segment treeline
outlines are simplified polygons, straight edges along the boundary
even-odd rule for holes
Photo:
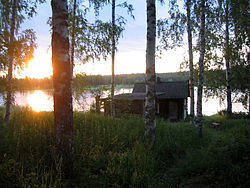
[[[12,86],[13,90],[29,90],[40,89],[44,90],[53,88],[53,83],[52,78],[42,78],[44,79],[29,78],[25,78],[19,79],[15,78],[12,82]],[[73,88],[75,89],[79,88],[92,87],[96,87],[102,85],[109,85],[111,81],[111,75],[94,75],[76,74],[73,80]],[[226,82],[225,77],[225,70],[211,70],[205,72],[204,81],[204,85],[211,89],[218,88],[222,87],[224,82]],[[134,83],[143,82],[145,81],[145,74],[141,73],[135,74],[123,74],[115,76],[116,85],[134,85]],[[156,76],[160,78],[162,82],[163,81],[181,81],[189,79],[189,72],[175,72],[171,73],[157,73]],[[5,91],[7,81],[6,77],[1,77],[0,79],[1,91]],[[237,88],[236,85],[239,85],[236,79],[233,78],[238,76],[233,74],[232,80],[232,84],[233,88]],[[197,71],[195,71],[195,86],[197,86],[197,77],[198,79]]]
[[[92,75],[88,76],[80,74],[77,74],[74,79],[74,87],[82,87],[78,84],[85,84],[89,86],[109,85],[111,81],[111,76],[109,75]],[[136,73],[138,74],[126,74],[116,75],[115,78],[115,83],[118,85],[132,85],[135,83],[141,82],[145,82],[145,74],[141,73]],[[157,73],[157,75],[156,76],[161,78],[162,81],[175,81],[188,80],[188,72],[175,72],[173,73]]]
[[[76,75],[73,79],[73,88],[75,89],[89,87],[94,87],[102,85],[109,85],[111,81],[111,75],[94,75],[76,74]],[[53,82],[51,78],[37,79],[26,78],[18,79],[14,78],[16,79],[13,79],[12,86],[13,90],[26,90],[43,89],[41,90],[48,89],[52,89],[53,87]],[[132,85],[137,82],[144,82],[145,80],[145,74],[140,73],[142,74],[127,74],[117,75],[115,76],[115,80],[117,85]],[[162,81],[172,81],[187,80],[188,78],[188,72],[178,72],[174,73],[161,73],[157,74],[157,77],[160,77]],[[2,77],[0,80],[1,88],[2,91],[5,91],[7,81],[6,77]]]
[[[43,89],[41,90],[52,89],[53,87],[53,83],[51,78],[35,79],[37,78],[26,78],[28,77],[20,79],[14,78],[13,77],[12,84],[12,90],[28,90]],[[0,79],[1,91],[6,91],[7,83],[7,78],[5,77],[1,77]]]
[[[12,86],[13,90],[29,90],[40,89],[44,90],[53,88],[53,83],[52,78],[45,78],[41,79],[29,78],[25,78],[19,79],[15,78],[12,82]],[[111,75],[94,75],[76,74],[73,80],[73,87],[74,89],[90,87],[96,87],[102,85],[110,85],[111,81]],[[204,82],[204,86],[210,89],[216,89],[223,87],[224,83],[226,82],[225,77],[225,70],[211,70],[205,71]],[[141,73],[135,74],[126,74],[116,75],[115,78],[116,85],[134,85],[134,83],[143,82],[145,81],[145,74]],[[175,72],[171,73],[157,73],[156,76],[160,78],[162,82],[163,81],[181,81],[189,79],[189,72]],[[5,91],[7,80],[5,76],[0,78],[1,91]],[[237,79],[233,79],[238,75],[232,74],[232,83],[233,89],[239,86]],[[197,71],[195,71],[195,86],[197,86],[197,81],[198,75]]]

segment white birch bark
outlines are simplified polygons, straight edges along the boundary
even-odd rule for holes
[[[202,104],[203,86],[203,80],[204,64],[205,46],[205,0],[201,0],[200,3],[200,42],[200,50],[199,65],[198,82],[197,101],[197,124],[199,128],[199,136],[202,137]]]
[[[72,89],[71,87],[72,71],[70,63],[69,48],[68,16],[68,11],[67,0],[51,0],[52,10],[52,54],[53,76],[54,98],[54,120],[55,132],[54,130],[55,138],[55,153],[58,160],[62,160],[62,171],[64,175],[64,178],[69,178],[73,176],[73,162],[74,158],[73,135],[73,121],[72,98]]]
[[[13,0],[12,7],[11,27],[10,30],[10,41],[9,39],[10,46],[8,50],[9,60],[8,68],[7,83],[7,96],[6,107],[6,111],[4,121],[4,126],[8,122],[10,118],[11,108],[11,104],[13,100],[12,86],[13,72],[13,61],[14,57],[13,56],[14,48],[15,32],[16,22],[17,6],[18,0]]]
[[[114,69],[115,63],[115,46],[116,48],[115,43],[115,0],[112,0],[112,50],[111,54],[112,58],[112,69],[111,86],[111,116],[114,117],[115,117],[115,111],[114,96],[115,80],[115,73]]]
[[[189,78],[190,96],[190,124],[193,125],[194,125],[194,82],[193,65],[193,55],[192,42],[192,38],[191,21],[191,4],[191,0],[187,0],[186,4],[187,10],[187,24],[188,40],[189,58],[189,67],[190,71],[189,74]]]
[[[247,92],[249,92],[248,95],[248,113],[250,113],[250,91]]]
[[[76,5],[76,0],[74,0],[73,5],[73,11],[72,15],[73,19],[72,21],[73,21],[72,25],[72,29],[71,44],[71,57],[70,55],[71,61],[70,60],[72,72],[72,76],[73,78],[74,63],[74,53],[75,49],[74,51],[75,47],[75,21],[76,17],[75,19],[76,13],[76,9],[77,3]]]
[[[152,143],[154,143],[155,139],[156,122],[155,117],[155,91],[156,93],[155,83],[156,79],[155,74],[155,48],[156,26],[156,13],[155,0],[147,0],[147,37],[146,58],[146,91],[145,112],[145,135],[146,139],[150,141]]]
[[[228,0],[226,0],[225,15],[225,38],[225,53],[226,71],[226,82],[227,90],[226,88],[227,98],[227,112],[228,114],[232,114],[232,109],[231,92],[231,77],[230,62],[229,38],[229,8],[229,4]]]

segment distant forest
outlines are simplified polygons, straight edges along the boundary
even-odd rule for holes
[[[74,89],[90,87],[96,87],[102,85],[109,85],[111,80],[111,76],[109,75],[91,75],[77,74],[73,79],[73,87]],[[13,90],[23,90],[44,89],[52,89],[53,83],[51,78],[37,79],[26,78],[28,77],[20,79],[13,79],[13,83],[12,84]],[[140,73],[142,74],[128,74],[116,75],[115,77],[116,85],[132,85],[137,82],[144,82],[145,80],[145,74]],[[160,77],[162,81],[173,81],[188,80],[188,72],[178,72],[174,73],[158,73],[156,77]],[[1,77],[3,78],[0,78],[1,91],[5,91],[6,82],[6,77]]]
[[[77,74],[73,79],[73,89],[80,89],[93,87],[97,87],[103,85],[110,85],[111,79],[111,75],[93,75]],[[24,90],[45,89],[52,89],[53,85],[52,78],[36,79],[26,78],[20,79],[13,79],[12,86],[13,90]],[[126,74],[116,75],[115,78],[116,85],[133,85],[134,83],[143,82],[145,81],[145,74],[142,73],[138,74]],[[208,86],[212,84],[225,82],[225,70],[214,70],[205,72],[205,76],[204,85]],[[188,80],[189,76],[189,72],[175,72],[173,73],[157,73],[156,77],[160,77],[161,81],[179,81]],[[7,80],[6,82],[6,77],[1,77],[0,79],[1,91],[5,91]],[[197,71],[195,71],[195,85],[197,85]]]
[[[80,87],[80,86],[76,84],[81,83],[79,84],[84,83],[89,86],[109,85],[110,84],[111,76],[109,75],[102,76],[100,75],[82,76],[84,75],[76,75],[76,76],[74,79],[74,87]],[[116,75],[115,77],[115,81],[116,85],[132,85],[135,83],[141,82],[145,82],[145,74],[141,73],[139,74],[126,74]],[[175,81],[188,80],[188,72],[177,72],[173,73],[158,73],[156,76],[161,78],[162,81]]]

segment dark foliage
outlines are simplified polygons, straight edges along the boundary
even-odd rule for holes
[[[197,136],[197,131],[195,127],[190,126],[188,122],[171,123],[158,118],[155,145],[153,149],[144,145],[144,122],[142,118],[134,117],[126,117],[114,120],[108,117],[89,113],[85,114],[79,113],[74,114],[75,159],[74,164],[75,178],[68,180],[62,179],[61,163],[55,160],[53,150],[53,112],[47,112],[36,113],[28,109],[17,109],[13,113],[9,123],[6,127],[2,126],[2,118],[0,120],[0,187],[14,186],[21,187],[67,187],[71,186],[76,187],[172,187],[184,186],[233,187],[249,187],[250,168],[249,164],[250,148],[250,123],[249,119],[229,119],[225,116],[217,115],[204,118],[204,136],[202,140]],[[220,129],[214,129],[209,126],[214,121],[222,123]],[[0,109],[2,116],[4,109]]]

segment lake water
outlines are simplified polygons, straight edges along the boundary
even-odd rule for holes
[[[32,108],[33,110],[38,112],[41,111],[52,111],[53,109],[53,94],[51,91],[37,90],[31,90],[29,91],[15,92],[15,105],[24,106],[28,106]],[[83,93],[79,93],[75,92],[73,96],[73,107],[74,111],[88,111],[93,103],[95,103],[95,98],[93,93],[89,91]],[[216,97],[210,97],[208,98],[204,98],[203,101],[203,114],[206,115],[211,115],[217,113],[218,111],[226,109],[226,101],[222,102],[221,100]],[[247,112],[247,111],[243,106],[241,103],[234,103],[232,104],[233,110],[233,112]],[[117,89],[115,90],[115,94],[129,93],[132,92],[132,88],[130,89],[125,88],[121,89]],[[109,95],[109,91],[106,91],[102,92],[102,97],[105,97]],[[0,95],[0,105],[4,105],[3,95]],[[191,102],[189,98],[188,103]],[[189,108],[189,103],[188,106]]]
[[[207,115],[209,116],[215,114],[220,111],[222,110],[226,110],[227,107],[226,102],[226,98],[223,102],[220,98],[216,97],[206,97],[208,98],[203,97],[202,104],[202,111],[203,115]],[[248,112],[241,103],[232,102],[232,111],[235,112]],[[197,92],[195,92],[195,114],[196,112],[196,106]],[[190,104],[190,97],[188,100],[188,105]],[[188,111],[190,112],[190,106],[188,106]]]
[[[20,106],[26,106],[30,107],[35,111],[39,112],[40,111],[52,111],[53,109],[53,93],[52,91],[40,90],[29,90],[27,91],[18,91],[14,93],[14,96],[15,100],[14,104]],[[89,110],[91,106],[95,103],[95,98],[93,93],[89,91],[85,91],[87,92],[74,92],[73,97],[73,110],[76,111],[81,111],[85,112]],[[121,88],[123,89],[119,89],[115,90],[115,94],[129,93],[132,92],[132,88],[126,89],[128,88]],[[0,106],[4,106],[4,100],[2,95],[0,93]],[[107,91],[103,91],[101,97],[107,97],[110,93]]]

